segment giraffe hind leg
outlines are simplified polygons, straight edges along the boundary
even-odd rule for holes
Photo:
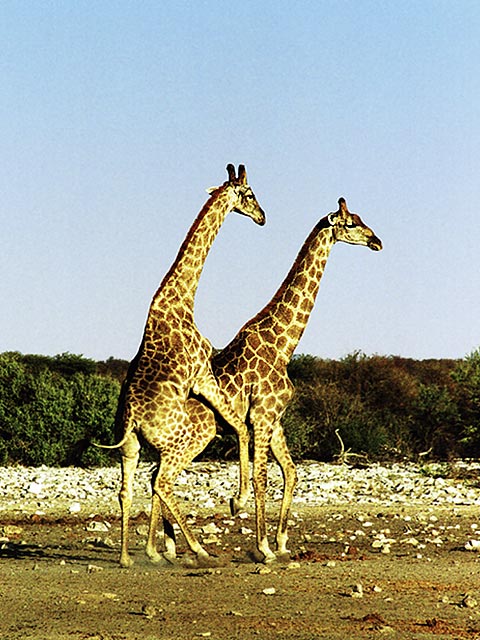
[[[122,475],[121,486],[119,494],[119,499],[121,510],[121,548],[120,565],[125,568],[132,565],[133,561],[129,555],[128,548],[128,539],[129,517],[133,495],[133,485],[134,477],[139,458],[140,446],[136,434],[131,432],[121,449],[121,463]]]
[[[176,543],[173,522],[177,522],[191,549],[200,558],[209,558],[208,553],[202,549],[187,524],[173,496],[173,485],[180,472],[187,467],[195,457],[202,452],[215,435],[216,427],[214,415],[209,409],[194,399],[190,399],[187,403],[188,414],[191,422],[185,432],[189,435],[177,445],[176,450],[184,452],[180,459],[175,459],[169,454],[169,450],[163,452],[158,469],[152,480],[152,507],[147,545],[147,555],[154,561],[158,561],[163,558],[173,564],[176,559]],[[162,513],[165,551],[162,555],[157,552],[155,539],[161,512]]]
[[[162,465],[156,479],[154,489],[155,496],[154,501],[163,506],[162,511],[164,519],[164,531],[166,545],[167,559],[173,560],[171,553],[175,553],[175,541],[172,523],[170,518],[174,519],[179,526],[191,551],[196,555],[197,559],[200,564],[207,564],[210,557],[208,553],[202,546],[193,533],[187,523],[182,513],[174,496],[173,489],[174,480],[180,471],[170,466],[166,460]],[[168,522],[165,526],[165,520]]]

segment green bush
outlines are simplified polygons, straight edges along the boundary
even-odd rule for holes
[[[459,363],[452,373],[452,378],[455,383],[455,394],[461,422],[460,442],[461,452],[463,456],[470,457],[476,457],[480,456],[480,348],[470,353],[466,358]]]
[[[327,360],[307,355],[296,355],[287,369],[295,388],[295,394],[281,421],[294,459],[334,460],[340,452],[339,434],[346,449],[358,454],[366,454],[371,459],[414,458],[427,452],[432,459],[446,459],[456,455],[480,457],[480,348],[461,361],[443,360],[416,360],[397,357],[369,356],[356,352],[339,361]],[[0,355],[0,464],[48,465],[52,466],[109,464],[118,459],[118,454],[91,446],[92,441],[111,445],[114,441],[113,428],[121,382],[129,364],[113,358],[97,363],[81,356],[66,354],[50,357],[7,352]],[[238,448],[235,434],[228,428],[206,448],[202,456],[219,459],[238,459]],[[142,454],[151,460],[151,451],[144,446]]]
[[[69,366],[74,362],[79,365],[79,357],[61,356],[52,359],[24,357],[17,353],[5,353],[0,355],[0,458],[2,464],[20,463],[26,465],[62,466],[72,464],[105,464],[111,457],[103,450],[87,446],[93,440],[106,443],[112,442],[112,426],[119,390],[119,383],[109,378],[103,378],[77,366]],[[52,367],[47,367],[50,360]]]

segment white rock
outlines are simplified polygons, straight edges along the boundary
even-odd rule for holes
[[[464,548],[468,551],[480,552],[480,540],[471,539],[465,544]]]
[[[210,522],[210,523],[202,527],[202,532],[206,534],[213,534],[218,533],[222,531],[222,529],[217,526],[214,522]]]
[[[108,532],[110,528],[110,524],[105,522],[96,521],[92,521],[86,526],[86,530],[90,532]]]
[[[36,495],[40,495],[42,493],[43,489],[43,485],[38,483],[39,482],[31,482],[28,488],[28,492]]]

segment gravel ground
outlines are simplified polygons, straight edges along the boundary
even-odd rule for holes
[[[480,482],[476,481],[480,463],[460,461],[453,463],[417,465],[406,463],[385,466],[374,464],[366,468],[353,469],[346,466],[312,462],[300,463],[297,468],[299,479],[293,502],[293,508],[303,506],[346,505],[354,503],[360,505],[373,505],[470,506],[480,505]],[[93,509],[107,515],[117,514],[119,509],[117,498],[120,481],[120,466],[88,470],[77,468],[33,468],[16,466],[2,468],[0,475],[0,514],[20,514],[36,513],[40,515],[77,513],[85,515]],[[176,485],[176,494],[182,502],[208,509],[226,505],[237,488],[238,465],[234,463],[198,462],[193,464],[179,476]],[[132,512],[148,511],[150,500],[150,479],[153,468],[152,464],[142,463],[138,468],[134,488],[135,500]],[[282,497],[282,479],[277,465],[271,464],[269,468],[268,501],[277,502]]]
[[[237,485],[238,465],[199,461],[180,475],[176,491],[190,522],[210,552],[221,561],[216,569],[195,568],[183,538],[179,537],[179,566],[151,565],[144,553],[148,521],[151,466],[143,463],[138,470],[130,532],[133,567],[125,571],[118,566],[120,532],[118,494],[120,467],[93,470],[7,467],[0,475],[0,640],[192,640],[196,638],[256,640],[337,640],[387,637],[396,640],[480,640],[480,535],[478,463],[374,466],[360,469],[311,462],[298,465],[299,478],[289,526],[291,562],[257,565],[250,555],[255,543],[253,501],[239,518],[230,518],[228,502]],[[281,491],[281,478],[275,465],[271,466],[267,509],[272,542]]]

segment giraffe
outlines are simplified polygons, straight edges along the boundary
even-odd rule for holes
[[[155,523],[155,529],[150,528],[146,552],[152,561],[175,561],[176,552],[173,530],[173,521],[177,522],[190,548],[200,563],[208,563],[210,557],[190,529],[173,495],[173,485],[178,475],[204,448],[215,435],[215,425],[191,424],[186,406],[189,393],[194,392],[236,429],[243,433],[245,427],[225,399],[213,375],[211,361],[212,345],[199,331],[193,319],[194,299],[200,276],[209,250],[227,214],[232,211],[248,216],[261,226],[265,223],[265,215],[247,181],[245,166],[240,165],[237,178],[232,164],[227,165],[228,179],[221,187],[209,189],[210,196],[189,230],[172,265],[162,281],[151,302],[140,348],[130,364],[120,395],[115,421],[116,432],[121,439],[117,444],[105,448],[120,448],[122,477],[119,498],[121,509],[121,566],[127,567],[133,564],[128,552],[128,524],[133,492],[133,482],[140,451],[139,436],[147,441],[159,453],[159,464],[152,478],[152,519]],[[157,553],[155,535],[160,509],[163,515],[167,546],[164,555]]]
[[[357,215],[349,212],[344,198],[339,198],[339,209],[322,218],[315,226],[305,241],[284,281],[269,303],[242,327],[230,343],[212,359],[212,366],[219,385],[235,410],[253,429],[254,454],[253,463],[253,481],[256,517],[256,553],[265,563],[277,558],[270,548],[267,537],[265,510],[265,495],[267,480],[267,458],[269,448],[280,466],[283,476],[283,497],[278,521],[276,537],[277,554],[287,555],[287,522],[294,489],[297,480],[295,466],[290,455],[281,423],[282,416],[293,394],[293,386],[287,375],[287,366],[303,333],[314,305],[329,254],[334,244],[340,242],[366,246],[375,251],[382,250],[382,243]],[[245,438],[246,425],[242,423],[239,435],[240,471],[240,494],[230,502],[233,515],[243,508],[248,498],[248,432]],[[188,406],[192,422],[205,424],[215,419],[213,413],[198,400],[191,399]]]

